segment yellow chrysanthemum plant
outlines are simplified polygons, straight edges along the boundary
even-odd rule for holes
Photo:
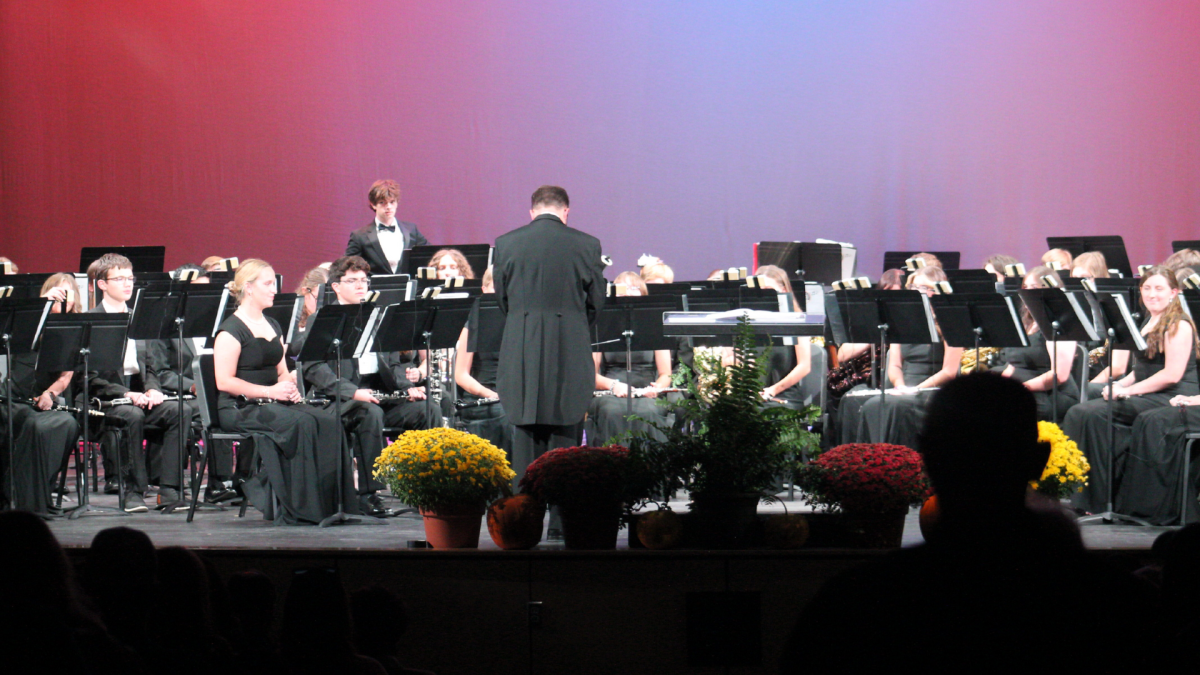
[[[1086,484],[1090,465],[1077,444],[1066,435],[1057,424],[1044,421],[1038,421],[1039,441],[1051,443],[1051,453],[1041,478],[1030,483],[1035,490],[1054,499],[1064,499],[1069,497],[1075,492],[1081,491]]]
[[[375,464],[374,476],[388,485],[394,495],[408,505],[428,510],[437,508],[485,506],[502,494],[511,492],[511,482],[515,476],[504,451],[479,436],[448,428],[407,431],[385,448]]]

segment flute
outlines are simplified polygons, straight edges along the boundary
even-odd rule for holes
[[[667,388],[657,389],[651,386],[640,388],[630,388],[632,398],[640,398],[645,397],[651,393],[656,393],[660,394],[667,393],[685,391],[680,388]],[[610,396],[615,396],[611,390],[597,390],[592,393],[595,398]]]

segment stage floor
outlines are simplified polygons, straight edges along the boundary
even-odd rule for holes
[[[70,548],[87,547],[98,531],[115,526],[127,526],[147,532],[157,546],[183,546],[203,549],[281,551],[405,551],[408,541],[424,539],[423,521],[416,513],[381,520],[377,525],[343,525],[326,528],[311,526],[278,526],[262,519],[260,512],[250,508],[245,518],[237,518],[238,507],[227,507],[225,511],[198,509],[193,523],[187,523],[185,509],[168,515],[154,510],[122,516],[117,513],[93,513],[74,520],[56,519],[49,524],[61,544]],[[1090,550],[1149,550],[1157,536],[1172,528],[1113,524],[1089,524],[1082,526],[1083,539]],[[917,519],[917,510],[912,510],[906,521],[902,545],[909,546],[923,542]],[[807,512],[811,509],[798,500],[758,506],[761,513]],[[92,505],[116,508],[116,496],[92,493]],[[498,551],[481,522],[480,549]],[[562,549],[562,543],[543,540],[538,548],[545,550]],[[627,529],[619,533],[618,549],[628,548]],[[672,509],[686,513],[687,501],[672,501]],[[394,509],[403,505],[385,495],[384,500]],[[64,507],[74,506],[75,502],[64,502]]]

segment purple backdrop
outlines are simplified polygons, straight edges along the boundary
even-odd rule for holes
[[[399,217],[417,222],[433,243],[480,243],[526,221],[527,197],[542,182],[565,185],[574,199],[571,224],[598,235],[621,269],[632,268],[640,252],[653,252],[674,265],[681,279],[702,276],[714,267],[749,263],[752,241],[825,237],[857,243],[863,272],[876,276],[884,249],[960,249],[968,266],[997,251],[1035,259],[1049,234],[1124,234],[1135,264],[1165,258],[1170,240],[1200,236],[1200,3],[1058,0],[825,2],[507,1],[386,2],[135,0],[109,3],[47,0],[0,3],[0,250],[31,272],[74,268],[81,245],[166,243],[169,266],[214,254],[265,257],[294,282],[304,268],[342,253],[348,231],[370,219],[364,194],[374,178],[395,177],[405,189]]]

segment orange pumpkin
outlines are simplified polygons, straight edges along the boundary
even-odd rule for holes
[[[656,550],[662,550],[672,548],[679,545],[683,536],[683,522],[681,517],[673,511],[665,510],[658,510],[640,514],[637,521],[637,538],[647,549]]]
[[[772,548],[779,549],[793,549],[802,547],[807,542],[810,532],[808,518],[803,514],[770,514],[764,519],[763,532],[764,543]]]
[[[936,529],[940,516],[940,508],[936,495],[931,495],[925,502],[919,512],[919,524],[922,535],[926,541],[930,540]]]
[[[488,506],[486,520],[489,534],[498,547],[507,550],[518,550],[531,549],[541,541],[542,529],[546,506],[530,494],[519,494],[500,498]]]

